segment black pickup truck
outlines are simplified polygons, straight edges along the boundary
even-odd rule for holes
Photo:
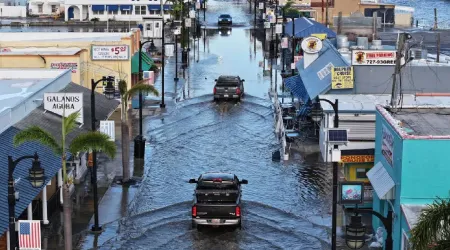
[[[201,175],[197,180],[193,179],[189,179],[189,183],[197,183],[194,198],[192,209],[192,227],[199,229],[203,226],[234,226],[240,228],[242,215],[241,210],[241,184],[248,184],[248,181],[243,179],[240,182],[236,175],[228,173],[209,172]]]

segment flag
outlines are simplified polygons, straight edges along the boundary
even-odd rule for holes
[[[22,250],[31,250],[31,249],[35,250],[41,249],[41,228],[40,221],[38,220],[20,220],[19,223],[19,248]]]

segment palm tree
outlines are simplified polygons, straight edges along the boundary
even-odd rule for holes
[[[417,250],[433,249],[434,250],[446,250],[450,249],[450,200],[438,198],[432,204],[427,206],[422,212],[415,227],[412,229],[410,241],[412,245],[412,249]]]
[[[72,250],[72,226],[71,219],[72,209],[70,195],[70,186],[74,180],[68,178],[66,167],[66,136],[73,131],[76,126],[77,126],[76,121],[80,114],[79,111],[69,115],[66,119],[63,111],[62,122],[62,138],[60,144],[57,139],[48,132],[37,126],[32,126],[16,134],[13,140],[14,145],[17,146],[29,141],[36,141],[52,149],[55,154],[61,155],[62,159],[63,185],[63,202],[64,224],[64,228],[65,250]],[[98,132],[87,132],[79,135],[72,140],[68,148],[69,152],[73,155],[84,151],[88,152],[93,150],[103,152],[111,158],[114,158],[116,153],[116,146],[114,142],[110,140],[108,135]]]
[[[118,82],[121,99],[121,129],[122,151],[122,156],[123,176],[122,183],[127,183],[130,179],[130,135],[129,130],[128,107],[128,102],[130,99],[141,91],[144,93],[151,93],[156,96],[160,95],[153,85],[143,83],[147,80],[141,81],[135,85],[129,90],[127,90],[127,83],[125,80],[121,80]]]
[[[290,0],[281,8],[284,16],[300,16],[300,11],[294,8],[293,6],[294,2],[291,0]]]

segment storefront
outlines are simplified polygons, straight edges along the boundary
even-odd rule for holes
[[[6,36],[0,37],[1,46],[0,49],[0,68],[37,68],[60,69],[72,69],[72,81],[85,87],[90,88],[91,79],[99,79],[103,76],[113,75],[118,79],[125,79],[128,83],[129,89],[137,79],[132,77],[132,63],[138,64],[138,60],[132,60],[134,55],[138,55],[140,35],[139,29],[133,29],[128,33],[88,33],[58,32],[44,33],[40,32],[10,33]],[[142,70],[149,70],[144,67]],[[145,67],[149,63],[144,63]]]

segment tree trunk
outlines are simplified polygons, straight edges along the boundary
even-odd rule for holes
[[[129,129],[127,121],[122,120],[121,125],[121,130],[122,150],[122,157],[123,173],[123,177],[122,182],[126,182],[130,180],[130,142]]]
[[[72,203],[70,197],[70,188],[69,184],[65,184],[62,186],[63,196],[63,204],[64,224],[64,232],[65,246],[65,250],[72,250],[72,220],[71,222],[72,206],[71,208]]]

